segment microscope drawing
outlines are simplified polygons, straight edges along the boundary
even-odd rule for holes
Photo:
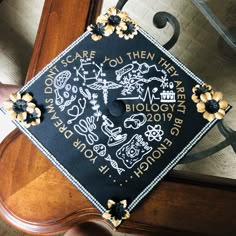
[[[107,145],[110,147],[112,147],[120,144],[124,142],[127,138],[127,134],[120,134],[122,133],[122,129],[123,128],[119,127],[114,128],[114,124],[109,118],[104,115],[101,117],[103,118],[103,122],[101,128],[102,132],[106,135],[108,136],[108,140]]]

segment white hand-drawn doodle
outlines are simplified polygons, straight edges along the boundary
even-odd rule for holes
[[[73,121],[77,120],[78,117],[83,114],[86,106],[86,99],[84,98],[80,99],[78,99],[78,102],[79,106],[75,105],[73,105],[69,110],[68,108],[67,113],[68,115],[74,117],[66,122],[68,123],[66,124],[72,124]]]
[[[124,144],[121,148],[117,150],[116,154],[117,158],[122,160],[124,165],[129,169],[130,169],[138,162],[142,160],[142,158],[152,150],[152,147],[149,146],[147,142],[144,141],[141,135],[135,134],[128,143]]]
[[[150,103],[151,104],[152,104],[154,100],[159,100],[161,99],[157,96],[156,98],[155,94],[158,90],[159,89],[155,88],[151,91],[153,92],[151,94],[150,89],[151,88],[147,87],[146,92],[145,91],[144,95],[145,96],[139,95],[136,97],[125,97],[117,98],[117,100],[142,100],[143,102],[145,101],[149,101]]]
[[[96,111],[92,114],[97,118],[97,122],[102,115],[102,112],[99,110],[100,106],[101,105],[99,105],[97,100],[98,96],[96,93],[91,94],[91,93],[88,89],[82,90],[84,89],[80,87],[79,90],[81,94],[82,95],[89,100],[91,105],[92,105],[92,110]]]
[[[147,87],[145,92],[143,96],[143,94],[139,94],[138,96],[134,97],[121,97],[116,99],[119,100],[136,100],[149,101],[151,105],[152,103],[153,105],[153,101],[158,100],[162,101],[160,102],[172,103],[176,102],[175,96],[177,95],[172,91],[174,90],[168,90],[160,92],[160,95],[156,95],[154,94],[158,92],[158,88],[157,87],[153,88],[151,92],[149,87]]]
[[[63,94],[64,98],[67,99],[68,99],[70,95],[68,91],[64,91]]]
[[[93,132],[96,129],[95,118],[94,116],[90,116],[92,117],[87,117],[84,121],[84,119],[79,120],[79,124],[75,124],[74,126],[74,130],[79,134],[84,136],[87,142],[91,145],[95,144],[93,143],[99,140],[98,136]]]
[[[118,145],[124,142],[127,138],[127,134],[121,134],[122,132],[122,128],[120,127],[114,128],[114,123],[104,115],[101,117],[103,118],[103,122],[101,128],[102,132],[106,135],[108,136],[108,140],[107,145],[110,147]]]
[[[67,82],[70,78],[71,76],[71,72],[67,70],[65,71],[60,72],[55,78],[54,81],[54,87],[57,89],[61,89],[65,87]]]
[[[103,144],[98,144],[93,146],[93,150],[100,156],[104,157],[106,154],[107,150],[105,145]]]
[[[112,159],[110,155],[109,155],[104,159],[108,161],[109,161],[112,167],[116,170],[117,170],[117,171],[120,176],[122,172],[125,172],[125,169],[119,167],[117,162],[116,161]]]
[[[173,90],[168,90],[166,91],[164,90],[160,93],[161,97],[161,102],[164,103],[164,102],[168,103],[172,102],[176,102],[175,96],[175,92],[174,94]]]
[[[137,129],[144,125],[146,123],[147,119],[146,115],[142,113],[138,113],[140,114],[134,114],[132,115],[124,121],[124,127],[127,128]]]
[[[123,116],[124,119],[120,125],[114,122],[101,112],[102,103],[109,104],[110,99],[125,100],[132,100],[132,104],[138,104],[138,100],[151,104],[158,103],[172,103],[176,102],[176,92],[175,83],[169,78],[167,72],[155,64],[140,63],[136,61],[130,63],[115,71],[116,80],[114,82],[106,78],[106,73],[103,72],[103,64],[96,63],[90,58],[80,59],[80,65],[74,67],[75,71],[73,78],[71,72],[66,70],[61,72],[55,77],[54,82],[55,104],[59,107],[61,111],[65,111],[68,115],[67,124],[72,124],[75,132],[86,140],[87,144],[93,146],[93,151],[111,166],[120,175],[128,169],[132,168],[154,149],[152,146],[156,142],[160,142],[163,138],[164,132],[159,124],[155,123],[151,120],[147,121],[147,117],[145,113],[132,113],[128,116]],[[88,117],[83,117],[88,108]],[[101,141],[98,135],[99,132],[102,137]],[[126,132],[127,128],[133,132]],[[113,151],[116,157],[111,156]],[[101,142],[104,138],[106,143]]]
[[[123,75],[127,74],[127,73],[131,71],[136,72],[132,70],[134,69],[134,61],[133,64],[129,64],[123,67],[119,70],[115,71],[117,77],[116,78],[117,81],[120,81]]]
[[[55,92],[56,99],[55,100],[56,105],[60,105],[64,102],[64,98],[60,95],[59,90],[63,89],[66,85],[67,81],[69,80],[71,76],[71,72],[67,70],[61,72],[55,77],[54,82],[54,87],[56,88],[54,92]]]
[[[122,85],[117,84],[111,81],[107,81],[105,78],[104,80],[96,82],[95,82],[92,84],[86,86],[89,87],[91,89],[95,90],[99,90],[103,92],[103,96],[104,104],[107,104],[108,102],[108,90],[112,89],[116,89],[122,87]]]
[[[81,86],[79,89],[79,90],[81,94],[82,95],[89,100],[91,100],[91,94],[89,90],[87,89],[85,89],[85,92]]]
[[[70,99],[69,99],[64,102],[65,103],[59,106],[60,110],[60,111],[64,111],[64,110],[66,107],[71,105],[73,101],[75,101],[77,97],[76,95],[71,95]]]
[[[121,84],[123,88],[120,94],[126,97],[119,97],[118,100],[140,100],[144,101],[148,100],[152,104],[154,100],[159,100],[163,102],[171,103],[176,102],[175,96],[176,96],[175,92],[173,91],[174,87],[174,83],[169,81],[167,77],[167,73],[164,69],[159,70],[155,64],[150,66],[146,63],[139,64],[138,62],[134,61],[130,64],[129,64],[116,71],[116,76],[117,74],[116,80]],[[157,81],[161,83],[159,87],[160,89],[156,87],[151,90],[149,86],[144,91],[144,84],[148,84],[153,81]],[[126,96],[133,94],[131,93],[136,92],[137,96]]]
[[[72,87],[71,84],[66,84],[65,89],[66,91],[70,91]]]
[[[61,72],[55,77],[54,82],[54,86],[56,89],[54,90],[55,96],[55,104],[59,107],[61,111],[64,111],[65,107],[69,106],[73,103],[72,102],[76,100],[77,96],[76,94],[78,90],[76,86],[72,86],[69,84],[67,84],[67,82],[71,77],[71,72],[67,70]],[[70,97],[70,93],[71,89],[74,94],[73,93]]]
[[[97,121],[100,119],[98,118],[102,116],[102,112],[99,110],[100,106],[97,101],[98,95],[94,93],[93,92],[90,102],[92,105],[92,110],[96,111],[92,114],[97,118]]]
[[[72,91],[73,93],[77,94],[78,90],[78,87],[74,85],[73,87],[72,85]]]
[[[160,142],[162,139],[163,134],[164,136],[164,131],[162,130],[160,125],[156,125],[154,126],[148,125],[147,128],[147,132],[146,130],[145,135],[148,139],[148,141],[155,141],[153,140]]]
[[[87,59],[81,59],[80,62],[81,63],[79,68],[75,67],[74,68],[76,71],[76,78],[74,78],[74,81],[79,81],[79,77],[83,79],[83,85],[85,85],[87,81],[97,81],[100,75],[101,77],[102,75],[102,70],[103,64],[100,64],[100,66],[96,63],[90,58],[85,58]]]
[[[119,70],[115,72],[117,76],[116,79],[123,87],[121,94],[125,96],[125,95],[130,94],[135,90],[140,94],[142,94],[143,90],[142,88],[144,83],[149,83],[153,81],[158,81],[162,84],[159,86],[163,88],[168,87],[167,71],[163,70],[164,69],[159,70],[156,66],[157,65],[152,65],[150,66],[146,63],[139,64],[137,61],[133,61],[132,64],[129,64],[125,66]],[[155,74],[155,76],[152,75]]]
[[[61,105],[64,101],[64,99],[60,94],[58,89],[56,89],[54,90],[55,96],[55,103],[57,106]]]

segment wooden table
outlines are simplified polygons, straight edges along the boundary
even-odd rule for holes
[[[17,228],[31,234],[38,233],[45,234],[54,233],[68,229],[76,223],[95,220],[101,221],[111,226],[103,220],[100,214],[86,198],[50,163],[26,137],[15,129],[0,145],[0,213],[3,218]],[[236,186],[235,181],[211,177],[194,175],[187,173],[173,172],[164,181],[149,194],[146,198],[132,213],[130,219],[123,223],[118,230],[123,232],[146,235],[202,235],[236,235]],[[81,34],[100,11],[102,0],[46,0],[26,81],[30,79],[52,59]]]

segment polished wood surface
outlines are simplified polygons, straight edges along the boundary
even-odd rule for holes
[[[46,234],[58,232],[68,229],[73,225],[93,220],[97,220],[105,223],[112,229],[111,225],[102,219],[101,215],[93,206],[47,159],[26,137],[15,129],[0,145],[0,214],[6,220],[19,229],[32,234],[37,233]],[[131,214],[131,218],[122,224],[118,231],[137,234],[148,235],[200,235],[236,235],[236,186],[235,181],[203,176],[193,175],[172,171],[172,175],[167,178],[149,194],[146,198]],[[101,1],[93,0],[46,0],[31,62],[26,80],[29,80],[59,53],[80,35],[99,12],[101,7]]]

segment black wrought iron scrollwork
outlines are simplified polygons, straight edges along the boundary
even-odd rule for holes
[[[116,6],[117,9],[121,11],[126,3],[129,1],[127,0],[119,0]]]
[[[168,50],[172,48],[176,43],[178,40],[180,33],[180,26],[178,20],[174,16],[167,12],[158,12],[154,15],[153,22],[153,23],[156,27],[160,29],[166,27],[167,23],[168,23],[173,27],[174,31],[173,35],[169,41],[165,44],[162,46]]]
[[[220,132],[225,138],[225,140],[216,145],[212,147],[197,153],[193,154],[189,154],[185,157],[178,163],[183,164],[184,164],[203,159],[210,156],[211,155],[216,153],[228,146],[231,145],[235,153],[236,153],[236,131],[233,130],[227,126],[227,125],[224,121],[220,121],[219,123],[218,121],[218,128]],[[167,12],[158,12],[154,15],[153,20],[153,24],[154,24],[156,28],[160,29],[165,28],[168,22],[173,28],[174,32],[171,38],[167,43],[162,46],[169,50],[175,45],[178,40],[180,33],[180,26],[178,20],[174,16]],[[128,1],[129,0],[119,0],[116,6],[117,9],[122,10],[125,5]]]
[[[224,121],[220,121],[217,125],[220,132],[225,138],[226,139],[218,144],[217,144],[212,147],[200,152],[194,154],[190,154],[183,158],[179,163],[180,164],[184,164],[203,159],[220,151],[225,148],[225,147],[230,146],[232,147],[235,153],[236,153],[236,131],[232,130]]]
[[[169,41],[165,44],[162,46],[168,50],[172,48],[178,40],[180,32],[180,26],[178,21],[174,16],[167,12],[157,12],[154,16],[153,20],[153,24],[159,29],[165,28],[168,22],[172,27],[173,27],[174,31],[173,35]],[[125,5],[128,1],[129,0],[119,0],[116,6],[117,9],[122,10]]]

